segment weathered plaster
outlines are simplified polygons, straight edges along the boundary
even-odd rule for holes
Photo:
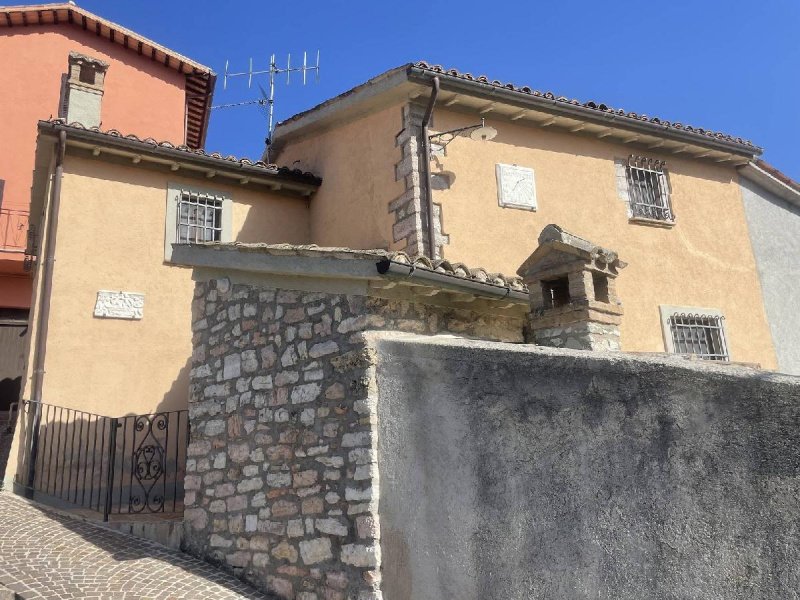
[[[557,599],[661,600],[665,598],[725,599],[782,599],[795,597],[800,584],[800,379],[679,359],[596,353],[420,336],[377,338],[378,452],[383,593],[386,600],[500,599],[504,600]]]
[[[749,180],[741,178],[741,188],[750,237],[760,279],[762,296],[778,360],[778,368],[783,372],[800,375],[800,312],[797,307],[798,289],[800,282],[800,206],[788,202],[778,197]]]

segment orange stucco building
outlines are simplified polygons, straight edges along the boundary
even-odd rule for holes
[[[207,127],[208,114],[215,78],[210,69],[120,26],[88,12],[71,3],[6,7],[0,8],[0,152],[0,312],[2,348],[0,380],[13,380],[21,371],[21,332],[26,325],[32,290],[31,261],[26,261],[26,249],[33,250],[40,241],[35,230],[28,233],[31,188],[38,120],[58,117],[126,132],[135,132],[195,148],[202,147]]]
[[[698,314],[704,325],[724,329],[726,359],[776,368],[776,357],[761,294],[761,286],[748,231],[740,185],[741,172],[762,150],[750,142],[733,136],[617,110],[599,103],[580,101],[417,62],[388,71],[347,92],[277,125],[269,155],[284,164],[296,164],[321,176],[325,182],[311,203],[310,226],[313,243],[364,248],[378,247],[430,256],[432,243],[434,259],[479,266],[512,275],[536,247],[538,233],[551,223],[617,252],[629,265],[616,284],[626,312],[620,328],[622,350],[640,352],[673,352],[673,335],[683,335],[669,324],[675,314]],[[487,139],[470,135],[483,125],[493,132]]]

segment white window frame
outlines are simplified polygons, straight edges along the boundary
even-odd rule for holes
[[[177,243],[178,209],[180,200],[185,193],[222,201],[221,219],[220,242],[232,242],[232,200],[229,194],[179,183],[169,183],[167,193],[165,227],[165,234],[164,257],[165,261],[171,262],[173,245]]]
[[[717,319],[719,323],[720,338],[719,340],[722,344],[724,358],[714,358],[707,355],[697,354],[699,358],[716,362],[728,362],[731,360],[729,338],[726,326],[724,313],[718,309],[684,306],[662,305],[659,308],[661,320],[663,338],[666,351],[671,354],[678,353],[675,346],[673,335],[673,330],[671,321],[674,315],[685,315],[689,317],[708,318]]]

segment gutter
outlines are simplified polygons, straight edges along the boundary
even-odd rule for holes
[[[362,280],[394,279],[400,282],[419,281],[420,285],[428,284],[440,288],[496,300],[505,298],[515,302],[527,304],[529,300],[528,293],[505,285],[468,279],[456,275],[434,271],[428,268],[393,260],[379,251],[364,252],[349,249],[354,257],[350,259],[337,258],[334,254],[341,249],[320,249],[318,255],[302,254],[302,248],[295,254],[288,253],[292,248],[278,248],[279,254],[264,253],[257,247],[250,248],[246,245],[212,243],[208,244],[173,244],[173,262],[188,267],[221,270],[228,272],[240,271],[265,275],[281,275],[312,278]]]
[[[679,141],[695,143],[751,158],[762,153],[763,148],[722,140],[697,133],[679,130],[665,125],[642,121],[627,116],[614,113],[606,113],[586,107],[566,104],[555,99],[539,97],[477,81],[470,81],[445,73],[440,73],[412,65],[407,71],[409,80],[422,84],[429,84],[432,78],[439,78],[446,89],[472,96],[483,96],[492,100],[504,102],[524,108],[528,107],[554,114],[560,114],[585,121],[590,121],[605,125],[612,121],[627,129],[632,129],[644,134],[654,135]]]
[[[113,148],[162,158],[167,162],[183,162],[212,170],[221,174],[226,173],[239,177],[246,175],[256,178],[269,179],[285,183],[287,187],[295,187],[302,190],[314,192],[321,184],[321,179],[315,176],[301,177],[280,173],[274,170],[199,154],[194,151],[180,150],[122,136],[117,137],[109,134],[47,121],[39,121],[39,131],[56,132],[69,132],[70,139],[95,144],[100,147]]]
[[[35,469],[41,412],[42,393],[49,321],[50,314],[58,219],[61,196],[61,187],[63,175],[63,165],[66,146],[66,130],[59,131],[54,175],[47,215],[47,226],[45,244],[45,256],[41,269],[42,279],[41,298],[36,319],[36,338],[32,363],[33,371],[32,386],[34,409],[33,427],[30,437],[31,441],[29,454],[28,487],[31,494],[35,475]]]
[[[740,177],[750,181],[785,201],[790,203],[796,206],[800,206],[800,190],[799,190],[776,177],[772,174],[753,162],[751,162],[738,169]]]
[[[442,288],[462,292],[467,291],[476,296],[494,299],[505,298],[527,304],[529,300],[528,293],[492,283],[469,280],[453,275],[428,270],[404,263],[396,262],[386,258],[376,263],[377,272],[386,278],[404,281],[415,279],[421,282],[428,282]]]

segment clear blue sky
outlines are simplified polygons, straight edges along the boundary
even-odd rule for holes
[[[257,67],[266,66],[269,55],[301,57],[303,50],[321,50],[321,81],[302,87],[297,77],[288,87],[281,83],[276,92],[276,115],[279,121],[402,63],[422,60],[587,101],[591,99],[644,114],[746,137],[765,149],[763,158],[797,180],[800,173],[800,0],[617,0],[613,2],[520,0],[503,2],[446,1],[306,1],[142,0],[121,2],[77,0],[81,6],[143,34],[222,73],[227,58],[235,69],[245,69],[250,56]],[[245,156],[260,156],[267,123],[257,107],[213,111],[207,149]],[[220,76],[214,104],[258,98],[258,88],[248,90],[244,79],[233,80],[225,91]]]

